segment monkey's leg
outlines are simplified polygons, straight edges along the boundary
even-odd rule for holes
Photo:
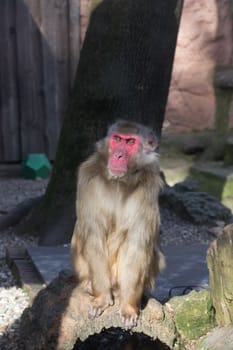
[[[84,290],[89,293],[92,294],[92,287],[90,277],[89,267],[87,262],[84,257],[82,251],[82,246],[83,248],[82,242],[79,238],[78,229],[78,224],[77,221],[75,227],[71,242],[71,258],[73,267],[76,275],[78,279],[78,281]]]
[[[92,304],[89,310],[89,317],[92,319],[101,315],[106,308],[113,304],[113,300],[111,290],[111,286],[110,275],[108,267],[107,260],[103,252],[97,251],[97,247],[96,250],[91,252],[88,258],[88,260],[90,271],[92,285],[94,300],[93,298]]]
[[[120,291],[120,315],[125,328],[131,328],[137,325],[138,314],[140,301],[143,293],[145,279],[146,261],[146,257],[142,255],[136,253],[131,255],[130,248],[128,252],[121,256],[119,263],[119,273],[118,280]]]

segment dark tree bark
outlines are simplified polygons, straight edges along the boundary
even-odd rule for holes
[[[138,121],[152,126],[160,137],[169,85],[183,0],[171,0],[167,1],[153,0],[102,0],[93,10],[81,54],[70,104],[61,133],[51,179],[44,199],[38,208],[32,211],[24,224],[33,224],[35,230],[40,236],[40,245],[53,245],[69,242],[72,233],[75,217],[74,213],[76,173],[77,166],[90,153],[93,143],[104,134],[108,125],[117,118],[123,118]]]

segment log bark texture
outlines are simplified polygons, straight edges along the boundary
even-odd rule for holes
[[[105,328],[118,327],[122,326],[118,312],[117,305],[108,308],[101,316],[94,320],[88,319],[88,309],[91,297],[82,290],[77,284],[73,276],[68,277],[61,275],[56,279],[46,288],[40,292],[35,299],[32,306],[24,311],[21,324],[21,336],[24,342],[24,346],[25,350],[72,350],[74,345],[78,339],[85,340],[91,335],[98,333]],[[153,339],[158,339],[170,348],[175,344],[177,335],[175,325],[169,310],[154,299],[149,299],[146,305],[141,312],[137,327],[133,328],[133,332],[143,333],[149,336]]]
[[[91,335],[101,332],[102,329],[107,329],[113,327],[123,327],[118,312],[117,305],[108,308],[101,316],[94,320],[88,320],[88,309],[90,304],[91,296],[85,293],[77,284],[73,276],[69,277],[59,276],[57,279],[53,280],[48,287],[39,292],[34,301],[32,306],[24,311],[21,323],[21,335],[24,342],[25,350],[71,350],[78,339],[85,340]],[[146,305],[141,312],[137,327],[133,328],[133,332],[139,332],[149,336],[153,339],[158,339],[171,349],[176,341],[176,328],[171,314],[167,308],[153,299],[149,299]]]
[[[216,311],[216,318],[219,325],[225,325],[229,324],[233,322],[233,224],[229,224],[224,228],[223,232],[217,240],[213,241],[208,250],[207,255],[207,260],[209,272],[210,281],[211,295],[214,307]]]

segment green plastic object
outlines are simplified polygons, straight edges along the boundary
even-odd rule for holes
[[[51,171],[51,164],[45,154],[41,153],[32,153],[27,155],[25,159],[22,163],[22,173],[24,178],[29,179],[33,179],[40,178],[44,179],[48,177]]]

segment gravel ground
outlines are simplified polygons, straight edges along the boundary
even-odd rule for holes
[[[19,338],[18,328],[20,317],[23,311],[29,304],[29,299],[27,294],[19,287],[6,264],[4,257],[6,247],[18,245],[28,246],[37,245],[36,239],[25,234],[24,236],[17,236],[13,229],[9,229],[0,233],[0,350],[19,350],[23,348]],[[162,232],[161,237],[162,245],[198,242],[210,242],[213,238],[206,227],[194,225],[180,218],[174,213],[169,210],[161,208],[162,225],[161,230]],[[5,215],[21,202],[26,199],[36,197],[42,195],[47,187],[47,180],[34,181],[17,178],[10,179],[0,178],[0,216]]]
[[[14,232],[13,228],[10,228],[5,231],[0,233],[0,350],[19,350],[24,348],[20,344],[18,329],[20,317],[23,311],[29,304],[29,296],[18,286],[16,281],[7,265],[5,261],[5,252],[7,247],[16,246],[33,246],[37,245],[37,241],[35,237],[31,237],[26,234],[23,236],[17,236]],[[36,197],[42,195],[45,191],[48,180],[25,180],[21,178],[13,178],[9,179],[0,177],[0,217],[7,214],[21,202],[27,199]]]

